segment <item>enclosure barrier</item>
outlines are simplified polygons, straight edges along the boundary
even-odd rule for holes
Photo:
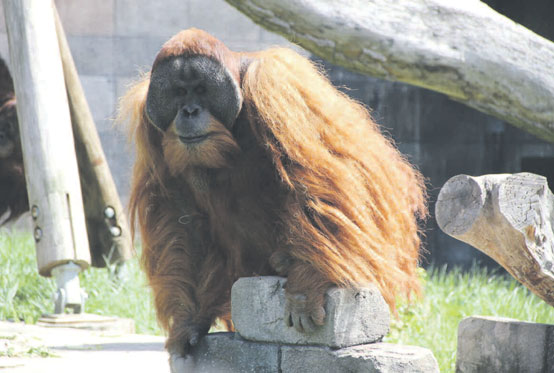
[[[332,288],[326,294],[326,323],[311,334],[299,333],[294,328],[285,326],[284,316],[285,302],[284,286],[286,279],[279,277],[253,277],[239,279],[232,287],[232,317],[237,333],[211,333],[203,338],[189,359],[171,356],[172,373],[197,372],[203,373],[223,372],[227,373],[244,372],[303,372],[333,373],[340,372],[414,372],[428,373],[439,372],[437,361],[430,350],[420,347],[389,344],[380,341],[388,333],[390,319],[389,310],[379,291],[375,288],[350,289]]]

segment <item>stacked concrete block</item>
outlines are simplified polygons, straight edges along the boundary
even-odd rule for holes
[[[326,293],[326,323],[311,334],[299,333],[294,328],[286,326],[284,320],[285,298],[284,291],[285,279],[278,277],[241,278],[234,285],[232,291],[232,316],[237,333],[216,333],[206,336],[188,359],[178,365],[192,371],[205,373],[220,372],[226,373],[243,372],[315,372],[319,373],[344,372],[438,372],[438,365],[431,351],[421,347],[396,345],[380,342],[388,332],[390,316],[388,307],[376,288],[351,289],[333,288]],[[186,369],[174,369],[175,373]]]
[[[479,317],[468,317],[460,322],[458,332],[458,343],[456,373],[503,373],[507,372],[530,373],[554,373],[554,325],[533,323],[504,318],[477,316]]]
[[[311,334],[301,333],[294,328],[285,326],[284,316],[285,300],[284,287],[286,280],[280,277],[256,277],[239,279],[234,285],[232,292],[232,318],[236,329],[243,338],[254,341],[268,342],[297,345],[318,345],[339,348],[380,341],[389,331],[390,316],[388,308],[377,288],[352,289],[345,289],[333,288],[328,291],[326,307],[327,318],[324,325]]]

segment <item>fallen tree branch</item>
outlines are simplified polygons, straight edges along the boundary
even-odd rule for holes
[[[438,197],[435,214],[439,226],[444,232],[457,239],[472,245],[495,260],[519,281],[548,303],[554,307],[554,196],[548,188],[546,178],[531,173],[521,173],[512,175],[506,174],[475,177],[464,175],[455,176],[445,183]]]
[[[397,2],[381,0],[225,0],[264,28],[280,34],[311,52],[331,62],[357,72],[395,81],[400,81],[443,93],[471,107],[504,120],[547,141],[554,142],[554,44],[497,13],[480,1],[416,0]]]

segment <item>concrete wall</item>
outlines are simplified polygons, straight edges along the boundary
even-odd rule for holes
[[[147,71],[162,43],[181,29],[192,27],[204,29],[225,42],[233,50],[257,50],[273,45],[291,45],[285,39],[262,29],[222,0],[56,0],[75,60],[116,182],[124,201],[127,199],[131,167],[133,157],[122,133],[113,129],[112,122],[117,104],[117,98],[123,94],[127,85],[137,77],[140,71]],[[431,212],[440,188],[448,178],[460,173],[475,175],[489,173],[533,171],[543,174],[554,171],[554,145],[543,142],[496,119],[477,112],[451,100],[440,94],[398,83],[392,83],[355,74],[324,62],[332,81],[338,85],[348,87],[348,93],[372,108],[374,117],[396,141],[399,147],[422,171],[428,179]],[[547,19],[554,11],[549,0],[535,0],[523,3],[517,0],[502,1],[488,0],[489,4],[496,6],[507,15],[550,38],[554,38],[554,24]],[[467,264],[474,258],[485,259],[476,250],[441,233],[432,217],[427,224],[427,247],[430,252],[429,260]],[[8,57],[7,39],[2,17],[0,17],[0,55]]]
[[[55,0],[62,20],[79,74],[119,191],[125,201],[128,194],[131,167],[133,158],[124,133],[113,128],[118,99],[141,72],[148,71],[161,45],[174,34],[185,28],[194,27],[205,29],[226,43],[231,49],[244,50],[257,50],[273,45],[289,44],[285,39],[262,29],[222,0],[167,0],[161,1],[141,0]],[[2,9],[0,17],[0,54],[10,65],[7,37]]]

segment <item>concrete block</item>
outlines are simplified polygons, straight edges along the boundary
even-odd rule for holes
[[[200,373],[268,373],[279,372],[279,346],[272,344],[265,344],[250,342],[244,340],[234,333],[213,333],[204,337],[192,353],[192,361],[187,362],[189,370]]]
[[[114,0],[77,1],[73,0],[55,0],[56,5],[66,34],[71,35],[103,35],[105,36],[112,35],[114,30]]]
[[[0,32],[4,33],[8,32],[7,31],[5,23],[5,18],[3,9],[3,5],[4,4],[0,3]]]
[[[223,0],[198,0],[194,1],[190,1],[189,18],[189,22],[182,28],[195,27],[205,30],[229,46],[230,42],[246,42],[252,45],[252,49],[260,49],[260,43],[262,28],[253,22],[253,21]]]
[[[113,119],[115,116],[115,84],[112,78],[105,76],[100,76],[80,75],[80,80],[87,99],[88,104],[94,119],[98,131],[104,131],[112,129],[113,123]]]
[[[298,345],[323,345],[335,348],[339,348],[379,341],[389,332],[390,313],[389,309],[377,288],[352,289],[332,288],[326,294],[326,314],[325,324],[317,329],[313,334],[298,333],[293,327],[286,327],[284,320],[285,298],[284,287],[286,279],[280,277],[253,277],[239,279],[232,287],[232,318],[236,329],[242,337],[249,340]]]
[[[138,77],[140,73],[146,72],[150,71],[152,65],[157,54],[163,45],[170,37],[153,36],[149,37],[119,37],[114,39],[114,53],[113,57],[114,63],[114,69],[117,76],[122,77]]]
[[[113,49],[114,45],[113,38],[102,36],[73,36],[69,35],[67,38],[79,75],[94,75],[98,76],[105,75],[112,75],[114,70]]]
[[[367,345],[355,346],[334,350],[324,347],[298,347],[282,346],[281,351],[281,372],[294,373],[314,372],[321,373],[333,373],[337,372],[362,373],[394,372],[413,373],[419,372],[426,373],[439,372],[438,364],[431,351],[422,347],[398,345],[383,343],[376,343]]]
[[[7,64],[11,72],[11,63],[9,45],[7,35],[8,34],[4,32],[0,32],[0,57],[2,57]]]
[[[134,76],[120,77],[116,77],[115,92],[116,101],[118,101],[134,84],[140,80],[140,76],[136,72]]]
[[[554,325],[532,323],[503,318],[476,316],[478,317],[468,317],[460,322],[458,330],[458,342],[456,372],[487,373],[515,372],[524,373],[549,373],[554,372]]]
[[[115,34],[121,36],[160,36],[164,39],[168,39],[172,35],[181,30],[188,27],[189,21],[188,13],[189,5],[189,1],[175,0],[156,1],[146,0],[116,0],[115,27]]]
[[[126,136],[115,129],[108,130],[99,132],[99,134],[104,152],[108,162],[112,176],[114,180],[122,203],[126,206],[128,201],[132,171],[132,167],[135,158],[132,150],[126,140]]]

